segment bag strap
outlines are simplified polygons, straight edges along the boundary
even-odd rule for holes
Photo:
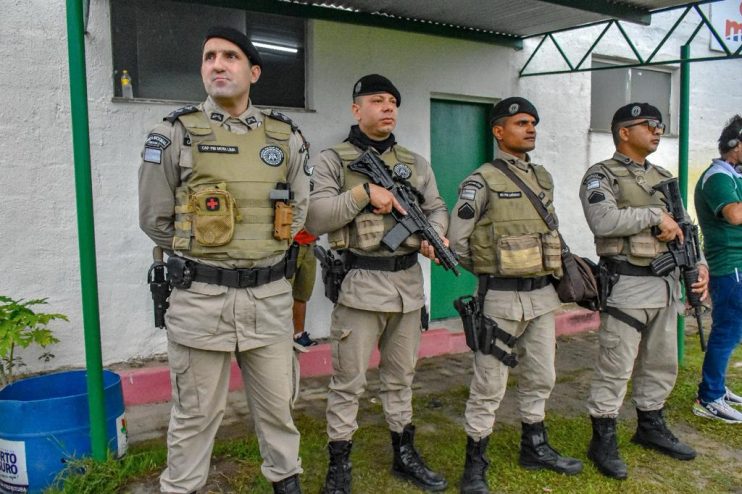
[[[558,227],[558,222],[554,215],[550,213],[541,200],[532,189],[525,184],[509,167],[505,161],[501,159],[497,159],[491,162],[493,166],[504,174],[522,190],[531,202],[550,230],[556,230]]]

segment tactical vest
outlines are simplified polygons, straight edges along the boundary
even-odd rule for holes
[[[668,210],[662,201],[663,197],[661,193],[652,191],[652,187],[662,181],[672,177],[671,173],[663,168],[651,165],[643,172],[633,167],[629,167],[614,159],[609,159],[598,164],[606,175],[616,184],[618,191],[615,197],[618,209],[660,207],[664,211]],[[648,227],[636,234],[625,237],[595,237],[597,255],[609,257],[620,255],[625,255],[628,261],[632,264],[640,266],[648,266],[657,255],[668,250],[665,242],[660,242]]]
[[[395,225],[395,221],[390,214],[379,215],[369,211],[362,211],[352,222],[338,230],[328,233],[328,239],[331,249],[345,249],[349,248],[369,252],[379,251],[381,239]],[[412,152],[398,145],[394,145],[380,156],[392,173],[392,177],[401,177],[417,188],[419,179],[415,164],[415,157]],[[348,170],[348,165],[360,157],[362,153],[349,142],[344,142],[331,148],[338,156],[342,162],[344,173],[344,184],[341,192],[347,191],[361,184],[369,182],[368,176]],[[409,250],[419,248],[420,241],[417,235],[412,235],[401,244]]]
[[[561,245],[558,230],[550,230],[543,219],[521,188],[491,164],[487,163],[473,172],[482,178],[485,183],[488,196],[488,208],[478,221],[469,239],[474,272],[478,274],[486,274],[504,277],[532,277],[550,275],[561,276]],[[531,165],[534,173],[527,177],[518,175],[534,193],[539,196],[549,212],[556,218],[553,205],[553,180],[548,171],[540,165]]]
[[[287,180],[291,126],[266,114],[262,125],[244,134],[236,134],[209,120],[202,110],[181,115],[176,118],[183,124],[191,143],[190,148],[183,146],[181,153],[188,152],[192,153],[192,172],[186,183],[176,189],[176,215],[173,248],[198,258],[219,260],[234,259],[259,259],[282,253],[288,249],[291,240],[275,240],[274,235],[274,204],[269,199],[269,192]]]

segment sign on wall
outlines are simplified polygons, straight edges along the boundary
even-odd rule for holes
[[[710,4],[711,14],[711,23],[716,31],[721,37],[726,45],[731,51],[735,51],[742,43],[742,0],[726,0]],[[724,51],[720,45],[713,36],[711,36],[710,47],[711,50],[723,52]]]

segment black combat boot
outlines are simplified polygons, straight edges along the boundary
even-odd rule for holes
[[[282,480],[278,482],[273,482],[273,488],[274,494],[300,494],[302,493],[300,485],[298,473]]]
[[[322,494],[351,494],[351,472],[352,464],[350,460],[350,456],[352,445],[352,441],[330,441],[328,445],[329,459],[330,459],[328,469],[324,486],[322,490]]]
[[[486,456],[486,451],[489,440],[489,435],[477,441],[467,436],[466,455],[464,471],[461,481],[460,490],[460,494],[490,494],[486,479],[486,472],[490,462]]]
[[[593,435],[589,447],[588,454],[588,458],[592,460],[600,471],[605,475],[616,479],[623,480],[627,478],[627,466],[620,456],[618,449],[616,430],[616,419],[608,417],[595,417],[591,416]]]
[[[403,429],[402,433],[391,432],[392,443],[394,454],[394,458],[392,472],[396,475],[412,482],[424,490],[429,491],[441,491],[447,489],[447,482],[442,475],[432,471],[427,467],[414,446],[414,441],[415,427],[411,424],[407,424]]]
[[[631,441],[647,448],[654,449],[673,458],[680,460],[691,460],[695,458],[696,452],[689,446],[679,441],[668,428],[663,417],[663,409],[650,411],[644,411],[637,409],[638,422],[636,432],[632,438]]]
[[[531,470],[550,469],[557,472],[572,475],[581,472],[583,467],[582,462],[573,458],[562,456],[548,444],[548,440],[546,430],[543,422],[530,424],[522,423],[522,430],[520,456],[519,461],[520,465],[527,469]]]

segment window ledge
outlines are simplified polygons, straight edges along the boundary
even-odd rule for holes
[[[117,104],[126,103],[150,105],[176,106],[195,105],[202,103],[202,101],[169,100],[163,99],[139,98],[126,98],[115,96],[111,98],[112,102]],[[316,109],[308,108],[286,107],[276,106],[254,105],[256,107],[260,109],[272,109],[281,111],[303,113],[316,113]]]

